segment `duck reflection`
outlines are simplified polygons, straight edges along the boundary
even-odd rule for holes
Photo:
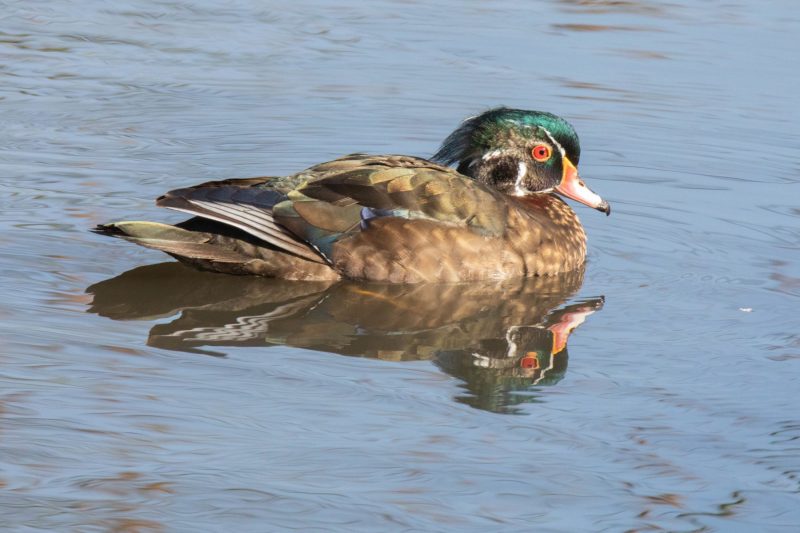
[[[391,360],[430,360],[445,372],[464,381],[465,394],[456,399],[477,408],[498,412],[514,412],[514,404],[536,401],[535,386],[556,384],[565,375],[568,357],[567,344],[569,334],[591,314],[602,308],[603,297],[566,302],[582,286],[582,270],[559,276],[484,283],[399,285],[340,282],[296,282],[249,277],[238,277],[198,272],[172,262],[137,268],[87,288],[94,298],[89,311],[115,320],[150,319],[179,316],[170,322],[153,325],[147,343],[155,347],[221,356],[213,347],[285,345],[346,355]]]

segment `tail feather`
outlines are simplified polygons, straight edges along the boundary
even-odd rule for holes
[[[131,239],[150,239],[173,240],[187,242],[207,242],[209,234],[202,232],[190,231],[179,227],[166,224],[146,221],[121,221],[116,223],[101,224],[92,229],[94,233]]]
[[[175,256],[218,262],[233,263],[241,263],[253,259],[239,251],[221,246],[213,242],[214,236],[208,233],[191,231],[165,224],[145,221],[124,221],[120,222],[100,225],[92,230],[97,233],[121,238],[148,248],[159,250]]]
[[[328,266],[307,260],[273,248],[266,244],[253,242],[253,238],[247,235],[235,236],[215,232],[197,231],[167,224],[144,221],[123,221],[96,226],[92,231],[99,234],[120,238],[145,247],[162,251],[183,262],[202,269],[232,274],[246,274],[289,279],[322,280],[338,279],[340,275]],[[191,220],[183,224],[194,225]]]

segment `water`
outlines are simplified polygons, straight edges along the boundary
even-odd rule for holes
[[[27,1],[6,5],[0,36],[0,286],[0,529],[12,531],[532,531],[796,531],[800,522],[800,335],[799,82],[795,48],[800,15],[794,3],[560,1],[457,3],[376,2],[333,5],[325,2],[84,2],[79,13],[69,1]],[[590,186],[613,204],[613,217],[577,207],[590,238],[587,270],[559,280],[449,288],[298,284],[195,273],[159,254],[87,232],[96,223],[122,219],[181,220],[154,207],[151,200],[170,188],[226,177],[286,173],[356,150],[429,155],[463,117],[497,104],[554,111],[575,124],[584,147],[580,167]]]

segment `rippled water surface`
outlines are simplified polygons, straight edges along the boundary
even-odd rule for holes
[[[8,531],[798,531],[800,518],[800,76],[796,61],[800,11],[794,1],[742,2],[564,0],[419,3],[415,2],[97,1],[29,0],[4,6],[0,34],[0,518]],[[289,173],[351,151],[429,155],[462,118],[498,104],[553,111],[570,119],[582,137],[581,173],[615,208],[611,218],[577,207],[590,238],[586,270],[555,279],[463,286],[414,286],[300,284],[193,272],[159,253],[89,233],[96,223],[122,219],[181,220],[152,203],[166,189],[226,177]]]

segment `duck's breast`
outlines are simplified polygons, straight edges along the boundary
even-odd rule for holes
[[[335,269],[348,278],[398,283],[475,281],[530,276],[551,275],[576,269],[583,264],[586,250],[585,235],[576,215],[562,200],[549,195],[542,195],[523,202],[511,202],[507,211],[506,231],[500,236],[486,236],[469,228],[426,219],[410,219],[398,217],[383,217],[372,219],[363,230],[341,240],[333,246],[331,259]]]

